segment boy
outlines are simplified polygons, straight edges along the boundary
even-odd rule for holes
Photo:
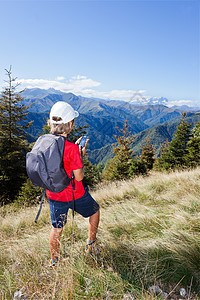
[[[69,208],[73,209],[73,194],[74,192],[75,204],[75,211],[80,214],[85,218],[89,217],[88,230],[88,239],[86,247],[86,252],[92,252],[95,248],[97,230],[99,222],[99,204],[92,198],[87,189],[84,189],[82,182],[84,175],[84,171],[82,161],[82,159],[86,152],[88,140],[83,148],[79,145],[81,138],[79,138],[75,144],[65,140],[65,144],[63,156],[64,169],[69,177],[71,178],[73,172],[75,180],[75,190],[73,190],[72,184],[71,184],[59,193],[54,193],[48,190],[45,192],[49,200],[52,227],[49,241],[50,243],[51,259],[52,266],[58,261],[60,239],[63,229],[63,228],[67,221],[67,214]],[[60,101],[52,106],[50,114],[49,126],[50,126],[52,134],[62,135],[66,138],[71,131],[76,117],[80,114],[72,108],[68,103]]]

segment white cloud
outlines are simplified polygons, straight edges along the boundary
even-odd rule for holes
[[[58,76],[54,79],[57,81],[62,81],[66,78],[62,76]]]
[[[72,79],[79,79],[77,80],[82,79],[86,79],[88,77],[81,75],[76,75],[78,76],[73,76]]]
[[[36,79],[18,79],[18,82],[22,84],[24,86],[22,87],[31,88],[38,88],[45,89],[54,88],[60,90],[64,90],[66,88],[66,84],[62,82],[56,81],[58,80],[54,80]]]
[[[85,76],[79,75],[71,78],[67,81],[63,82],[64,78],[65,77],[59,76],[54,80],[38,79],[18,79],[22,86],[28,88],[36,88],[47,89],[52,88],[66,92],[70,92],[86,97],[91,97],[107,99],[122,100],[128,101],[138,92],[131,90],[124,90],[116,89],[109,91],[101,91],[94,89],[102,84],[101,83]],[[144,91],[139,91],[140,93],[144,93]]]
[[[69,79],[69,83],[68,84],[71,88],[82,91],[83,89],[87,88],[96,87],[101,85],[101,83],[93,80],[93,79],[88,78],[85,76],[78,76],[76,77],[71,77],[73,78]]]
[[[183,100],[169,101],[165,98],[161,97],[152,97],[145,95],[146,91],[142,90],[135,91],[130,89],[129,90],[121,89],[115,89],[108,91],[103,91],[96,88],[101,87],[101,83],[85,76],[81,75],[76,75],[78,76],[74,76],[67,80],[62,76],[57,76],[55,80],[37,79],[18,79],[18,81],[22,86],[24,88],[37,88],[46,89],[53,88],[65,92],[71,92],[77,95],[80,95],[86,97],[100,98],[104,99],[117,100],[121,100],[130,102],[134,104],[138,104],[142,105],[149,104],[156,104],[160,103],[169,106],[177,105],[200,106],[197,102],[190,100]]]
[[[87,78],[86,76],[82,76],[78,75],[79,76],[73,77],[67,81],[63,82],[65,78],[61,76],[58,76],[55,80],[37,79],[18,79],[18,82],[22,84],[24,86],[22,87],[31,88],[38,88],[45,89],[52,88],[63,91],[64,92],[69,92],[81,94],[84,89],[87,88],[92,88],[101,85],[101,83],[93,80],[94,79]]]
[[[132,98],[138,93],[144,94],[142,93],[146,92],[142,90],[137,92],[132,90],[117,90],[117,89],[109,91],[98,91],[91,89],[85,89],[82,91],[82,95],[86,97],[90,97],[107,99],[116,100],[122,100],[127,101],[134,102],[135,99]]]
[[[169,101],[168,104],[169,107],[174,106],[174,105],[179,106],[186,105],[190,107],[197,106],[197,107],[200,106],[198,102],[191,100],[178,100],[174,101]]]

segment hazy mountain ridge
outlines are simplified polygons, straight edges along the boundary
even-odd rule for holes
[[[170,108],[162,104],[148,105],[134,105],[129,102],[110,100],[88,98],[77,96],[72,93],[65,93],[52,89],[47,90],[35,89],[28,89],[22,94],[25,98],[22,104],[30,105],[29,112],[30,110],[29,118],[34,121],[34,125],[27,131],[30,135],[29,141],[34,141],[42,132],[42,128],[48,118],[50,109],[55,102],[60,101],[65,101],[72,105],[75,110],[79,111],[80,115],[76,120],[76,126],[89,124],[87,132],[90,139],[89,150],[90,159],[93,163],[106,162],[107,159],[112,157],[112,144],[117,140],[113,137],[119,133],[116,127],[121,128],[123,127],[125,120],[127,120],[131,134],[137,134],[133,146],[134,154],[140,154],[142,145],[145,143],[145,137],[149,136],[152,143],[159,152],[160,145],[167,139],[171,140],[182,115],[182,111],[176,108]],[[187,116],[188,122],[195,124],[200,118],[198,112],[188,111]]]
[[[195,112],[200,110],[200,107],[195,106],[197,107],[191,107],[187,105],[184,105],[178,106],[175,105],[170,108],[174,109],[178,109],[180,111],[188,111]]]
[[[147,136],[156,149],[156,155],[158,155],[160,150],[160,147],[167,139],[170,143],[171,141],[179,123],[179,119],[175,119],[177,120],[171,120],[163,124],[160,124],[150,128],[144,130],[135,135],[135,139],[132,145],[133,154],[136,156],[141,154],[142,148],[146,141]],[[93,163],[101,163],[105,164],[107,160],[113,157],[113,149],[112,145],[108,145],[100,149],[96,149],[91,151],[89,151],[90,161]],[[186,117],[186,121],[194,127],[197,122],[200,121],[200,113],[198,112],[194,114],[189,115],[191,116]]]
[[[88,98],[77,96],[71,93],[65,93],[54,90],[47,90],[33,89],[34,98],[31,94],[32,89],[24,91],[26,92],[22,95],[26,97],[22,104],[31,105],[28,111],[37,112],[49,112],[53,104],[58,101],[66,101],[72,105],[74,109],[78,110],[80,114],[87,114],[90,116],[100,117],[104,117],[122,119],[134,122],[135,132],[138,132],[148,127],[151,127],[159,123],[162,123],[168,120],[181,115],[181,112],[175,109],[168,108],[168,107],[160,104],[150,105],[134,105],[128,102],[111,100],[106,101],[101,99],[96,100]]]

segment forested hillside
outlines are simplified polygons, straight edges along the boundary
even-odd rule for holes
[[[57,101],[66,101],[72,105],[80,114],[76,121],[76,126],[88,125],[87,133],[90,139],[88,150],[89,158],[92,163],[101,163],[105,164],[108,159],[112,157],[112,144],[116,142],[114,135],[118,134],[116,127],[122,128],[126,120],[128,121],[129,129],[131,133],[136,135],[132,148],[135,155],[141,154],[141,148],[144,143],[147,135],[159,154],[160,147],[165,140],[171,141],[177,126],[182,115],[182,111],[176,108],[172,108],[162,105],[141,105],[139,102],[138,105],[134,105],[130,102],[108,100],[84,98],[70,93],[65,93],[51,89],[47,90],[35,89],[28,89],[22,94],[26,99],[22,102],[27,105],[31,105],[29,110],[30,112],[29,116],[30,120],[34,120],[34,125],[28,131],[29,135],[29,141],[33,141],[42,133],[42,129],[47,119],[52,105]],[[188,112],[186,119],[194,125],[200,120],[200,114],[197,112]]]

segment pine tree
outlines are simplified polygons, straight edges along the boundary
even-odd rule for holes
[[[25,155],[27,151],[26,130],[32,124],[26,120],[28,114],[27,110],[27,106],[25,106],[21,103],[23,99],[21,96],[22,91],[18,92],[16,90],[18,84],[16,84],[16,78],[12,77],[11,67],[10,69],[6,71],[8,78],[7,85],[4,89],[1,94],[0,101],[0,178],[1,192],[0,196],[1,204],[5,203],[12,202],[21,185],[26,178],[25,161]]]
[[[142,153],[140,157],[140,161],[144,163],[146,166],[147,170],[151,170],[153,168],[154,160],[155,162],[154,156],[155,152],[155,148],[151,143],[149,137],[148,137],[146,138],[145,139],[145,143],[142,147]]]
[[[129,168],[129,177],[133,177],[139,175],[144,175],[146,174],[148,170],[147,171],[147,167],[144,161],[141,161],[138,157],[134,157],[136,158],[131,159],[131,162]]]
[[[134,136],[130,134],[129,129],[128,131],[129,126],[126,120],[122,130],[118,128],[117,128],[121,135],[117,136],[115,134],[114,136],[117,141],[117,145],[114,149],[113,151],[114,155],[115,155],[113,159],[109,160],[105,168],[104,178],[108,180],[119,180],[124,179],[129,177],[129,168],[131,164],[133,156],[133,154],[131,148],[131,144],[132,144],[134,140]]]
[[[160,157],[159,157],[156,159],[153,167],[158,170],[168,170],[170,167],[170,160],[168,161],[167,157],[169,156],[168,153],[169,148],[170,144],[170,143],[167,138],[167,140],[161,145],[160,150]]]
[[[16,198],[15,199],[14,203],[15,203],[19,206],[31,206],[37,204],[41,201],[41,197],[43,192],[43,188],[33,185],[29,178],[28,178],[25,183],[23,183]]]
[[[200,165],[200,122],[198,122],[195,126],[192,131],[192,135],[190,140],[188,141],[187,148],[188,153],[186,159],[188,167],[189,166],[196,167],[194,166]]]
[[[186,114],[187,113],[183,113],[182,115],[182,119],[180,121],[180,125],[178,126],[173,138],[170,144],[167,152],[162,155],[162,162],[161,167],[167,169],[182,168],[186,166],[187,166],[187,154],[188,156],[187,144],[190,138],[191,132],[190,128],[192,124],[187,124],[189,123],[185,120]]]
[[[86,186],[92,187],[94,186],[101,181],[101,176],[103,168],[103,166],[101,165],[93,165],[88,159],[88,155],[85,155],[83,159],[84,172],[83,185]]]

